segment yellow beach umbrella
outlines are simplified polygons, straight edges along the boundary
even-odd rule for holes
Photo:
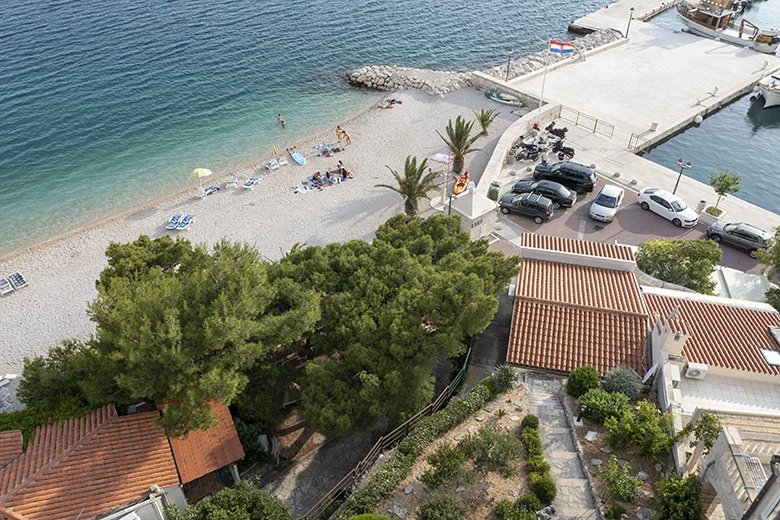
[[[191,172],[190,177],[199,179],[200,184],[202,187],[202,178],[207,177],[212,175],[212,172],[210,170],[203,168],[196,168]]]
[[[279,155],[279,154],[276,147],[272,143],[272,155],[275,157]]]

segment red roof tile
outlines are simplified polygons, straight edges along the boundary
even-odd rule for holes
[[[10,462],[13,458],[22,453],[23,442],[22,433],[20,430],[12,430],[0,432],[0,468],[1,468]]]
[[[569,372],[581,365],[591,364],[603,375],[612,368],[619,365],[630,367],[642,376],[646,371],[643,361],[647,350],[647,317],[637,314],[605,311],[596,309],[518,298],[515,307],[507,361],[511,363],[557,371]]]
[[[677,308],[677,318],[668,320],[673,331],[680,331],[690,336],[683,349],[683,354],[690,361],[726,368],[766,374],[780,375],[780,367],[768,365],[759,349],[780,350],[769,332],[769,326],[780,327],[780,314],[728,305],[650,294],[644,294],[650,312],[657,312],[660,317],[668,317]]]
[[[0,518],[8,517],[17,520],[53,520],[83,518],[90,518],[112,508],[126,504],[145,495],[153,483],[165,487],[179,483],[171,450],[163,430],[154,424],[159,412],[144,413],[119,417],[111,404],[80,418],[39,426],[36,430],[35,438],[24,453],[0,470]]]
[[[521,267],[521,272],[518,279],[517,296],[527,298],[578,305],[594,308],[646,314],[637,280],[632,272],[531,259],[523,259]]]
[[[218,424],[209,430],[190,432],[186,438],[170,438],[171,445],[182,482],[187,483],[198,478],[243,458],[245,455],[237,434],[231,414],[225,405],[212,403],[211,407],[217,415]]]
[[[522,245],[525,247],[565,252],[607,258],[635,261],[635,257],[634,250],[629,246],[605,243],[571,239],[567,238],[550,236],[527,232],[522,235]]]

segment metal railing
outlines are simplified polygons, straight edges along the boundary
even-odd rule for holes
[[[417,426],[422,419],[431,415],[446,405],[459,386],[465,376],[472,351],[471,343],[467,350],[463,365],[458,373],[449,384],[435,400],[394,430],[380,438],[365,457],[337,484],[325,495],[305,514],[297,520],[318,520],[329,511],[336,512],[333,508],[339,500],[348,496],[353,490],[357,482],[376,462],[385,450],[395,445]]]
[[[629,139],[627,149],[634,152],[646,152],[649,145],[649,140],[645,138],[634,133],[632,133]]]
[[[560,114],[559,118],[569,121],[590,131],[590,132],[599,134],[612,139],[614,132],[614,125],[584,113],[563,105],[561,105]]]

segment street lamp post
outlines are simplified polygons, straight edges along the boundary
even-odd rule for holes
[[[509,48],[511,49],[508,49],[508,57],[507,66],[506,77],[505,81],[507,81],[508,82],[511,64],[511,60],[513,52],[513,49]]]
[[[677,162],[678,167],[680,167],[680,172],[673,191],[673,194],[675,194],[678,187],[684,170],[690,169],[693,165],[691,161],[684,162],[680,157]]]
[[[630,10],[630,14],[627,26],[626,32],[624,37],[627,38],[628,38],[631,21],[633,19],[634,7],[631,7]]]

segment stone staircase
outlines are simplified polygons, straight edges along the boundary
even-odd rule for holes
[[[539,427],[544,447],[545,458],[551,467],[551,474],[558,488],[557,498],[554,503],[556,507],[555,519],[577,519],[588,520],[597,518],[596,509],[580,464],[558,395],[561,383],[558,378],[528,372],[526,380],[528,412],[539,417],[540,423]]]

